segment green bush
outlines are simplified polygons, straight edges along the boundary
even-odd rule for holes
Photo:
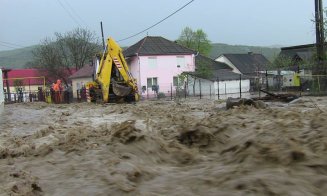
[[[164,98],[167,96],[162,92],[159,92],[157,97],[159,98],[157,99]]]

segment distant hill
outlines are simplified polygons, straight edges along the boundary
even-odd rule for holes
[[[234,45],[231,45],[219,43],[214,43],[210,54],[209,56],[214,59],[221,55],[222,54],[226,53],[230,53],[235,54],[240,53],[242,54],[250,52],[263,54],[269,61],[273,61],[275,57],[279,54],[280,50],[280,48],[261,47],[257,46]]]
[[[271,61],[279,54],[280,50],[279,48],[261,47],[255,46],[233,45],[224,44],[218,43],[214,43],[210,54],[210,57],[214,59],[215,58],[224,53],[246,53],[250,52],[259,53],[263,54],[267,59]],[[27,65],[25,64],[33,60],[33,56],[32,51],[38,46],[36,45],[24,48],[5,51],[0,51],[0,67],[12,68],[16,69],[19,68],[23,68]]]
[[[13,68],[22,68],[26,66],[24,65],[28,62],[32,61],[33,57],[32,51],[38,46],[35,45],[33,46],[31,46],[23,48],[5,51],[0,51],[0,67]]]

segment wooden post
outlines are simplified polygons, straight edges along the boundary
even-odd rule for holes
[[[202,96],[201,87],[201,79],[199,79],[199,84],[200,96],[200,100]]]
[[[266,90],[269,91],[268,78],[268,74],[267,69],[265,74],[266,76]]]
[[[220,99],[219,90],[219,79],[217,75],[217,99],[219,100]]]
[[[172,87],[172,82],[171,84],[171,101],[173,96]]]
[[[211,98],[211,85],[209,86],[210,90],[210,100]]]
[[[188,74],[186,77],[186,82],[184,82],[184,97],[186,100],[187,95],[188,85]]]
[[[318,75],[317,79],[318,79],[317,83],[318,81],[318,91],[320,94],[320,80]]]
[[[239,82],[240,90],[240,98],[242,98],[242,92],[241,83],[242,77],[240,73],[240,84]]]
[[[227,95],[226,86],[226,80],[225,83],[225,95]]]

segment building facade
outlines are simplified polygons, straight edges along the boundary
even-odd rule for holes
[[[176,43],[161,37],[156,37],[148,36],[131,46],[124,51],[124,55],[127,60],[131,72],[133,76],[137,81],[139,92],[142,96],[153,96],[159,93],[163,93],[167,94],[170,93],[176,83],[176,77],[183,72],[191,72],[195,71],[195,52]]]
[[[79,91],[83,88],[85,88],[85,86],[88,82],[92,82],[93,81],[94,67],[95,66],[90,65],[86,65],[84,66],[68,78],[71,80],[72,84],[73,98],[78,98]]]

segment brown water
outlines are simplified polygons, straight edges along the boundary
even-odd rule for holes
[[[284,105],[273,103],[269,109],[257,109],[250,107],[241,107],[226,111],[217,102],[206,100],[197,100],[179,103],[159,101],[149,102],[141,102],[135,105],[94,105],[90,104],[50,105],[40,103],[7,105],[0,127],[0,195],[324,195],[327,190],[327,119],[325,98],[304,98],[294,104]]]

